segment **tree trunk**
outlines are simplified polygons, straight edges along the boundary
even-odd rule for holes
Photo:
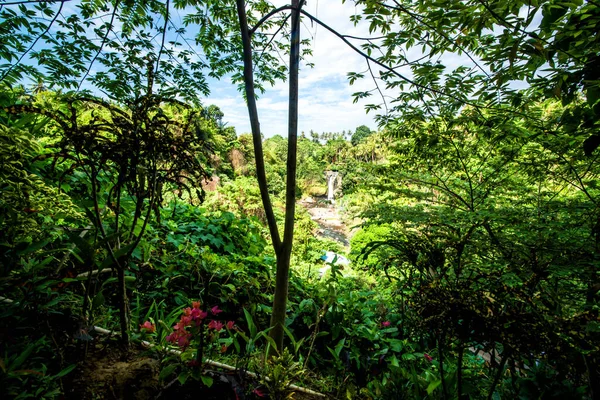
[[[120,328],[122,345],[125,349],[129,349],[129,339],[128,330],[129,326],[127,294],[126,291],[125,272],[122,267],[117,267],[118,283],[119,312]]]
[[[260,126],[255,98],[252,65],[252,53],[250,33],[247,23],[244,0],[236,0],[236,4],[242,37],[243,51],[245,89],[253,139],[257,177],[263,204],[277,260],[276,280],[272,315],[270,336],[276,344],[276,348],[271,350],[271,356],[283,349],[284,331],[288,290],[290,260],[293,241],[295,210],[297,148],[298,90],[298,82],[300,35],[300,0],[292,0],[290,62],[289,81],[289,121],[287,167],[286,188],[286,205],[283,241],[281,240],[270,200],[264,164]]]
[[[273,312],[271,318],[271,328],[270,335],[276,343],[278,353],[283,349],[284,329],[285,324],[290,262],[293,241],[296,196],[297,142],[298,120],[298,94],[300,34],[300,0],[292,0],[291,27],[290,67],[289,76],[289,103],[288,126],[288,143],[287,166],[285,222],[283,239],[280,250],[277,254],[277,263],[276,282],[273,306]]]
[[[265,169],[259,118],[256,103],[256,98],[254,88],[252,53],[251,40],[248,27],[244,0],[236,0],[236,4],[242,37],[243,53],[245,91],[253,140],[257,179],[261,195],[261,197],[270,233],[273,246],[277,255],[281,242],[276,221],[271,204],[268,188]]]

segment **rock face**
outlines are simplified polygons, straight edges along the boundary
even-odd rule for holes
[[[220,180],[219,176],[215,175],[212,176],[212,177],[208,179],[204,179],[201,183],[203,189],[208,192],[216,191],[218,186],[219,186]]]
[[[327,192],[327,197],[328,201],[334,203],[335,198],[341,195],[342,182],[342,178],[338,171],[325,171],[326,178],[327,182],[328,191]]]

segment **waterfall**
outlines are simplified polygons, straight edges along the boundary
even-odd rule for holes
[[[334,171],[327,171],[326,173],[328,190],[327,191],[327,200],[331,202],[331,203],[335,203],[334,202],[335,195],[339,185],[338,178],[339,180],[339,173]]]

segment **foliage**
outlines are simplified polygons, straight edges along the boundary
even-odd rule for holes
[[[577,367],[570,360],[587,356],[591,366],[596,364],[595,334],[589,330],[596,316],[590,290],[597,278],[588,267],[595,258],[595,184],[588,185],[597,174],[596,159],[585,158],[580,150],[572,149],[571,142],[585,139],[585,132],[560,131],[560,135],[541,135],[528,119],[504,121],[501,129],[491,128],[479,114],[467,110],[457,118],[433,120],[398,132],[396,155],[389,166],[382,166],[380,188],[399,197],[400,201],[379,203],[366,213],[373,223],[396,223],[399,229],[392,238],[384,238],[373,242],[367,247],[365,255],[384,251],[386,269],[398,281],[399,299],[415,326],[432,337],[437,346],[440,362],[451,352],[457,353],[456,389],[442,379],[441,387],[447,395],[453,390],[466,391],[461,373],[464,349],[475,346],[494,352],[499,348],[503,356],[488,390],[490,395],[494,392],[507,362],[531,364],[542,360],[555,368],[559,376],[571,376],[580,388],[588,382],[574,378],[593,371]],[[552,103],[537,105],[538,120],[550,127],[565,110]],[[512,392],[522,390],[513,382]],[[571,331],[575,319],[580,326]],[[398,163],[404,165],[402,172],[396,167]],[[574,332],[590,332],[583,335]]]
[[[599,284],[600,218],[598,211],[598,5],[592,2],[359,1],[352,22],[369,24],[371,39],[337,35],[364,54],[375,89],[354,93],[358,99],[380,92],[383,103],[367,105],[368,110],[383,110],[380,133],[360,125],[354,133],[334,132],[262,140],[259,130],[237,138],[217,106],[200,107],[198,95],[208,93],[205,75],[217,78],[230,74],[240,88],[264,90],[264,84],[296,75],[298,47],[276,35],[300,22],[262,0],[233,4],[219,0],[205,2],[84,2],[71,9],[65,1],[0,5],[0,104],[0,228],[4,235],[0,246],[2,309],[0,316],[0,382],[11,397],[62,397],[70,374],[93,338],[93,325],[120,326],[123,338],[139,326],[132,338],[153,341],[164,366],[162,378],[177,373],[181,382],[194,375],[210,387],[212,378],[204,370],[207,356],[261,369],[262,384],[274,398],[290,398],[289,383],[306,378],[337,398],[593,398],[600,390]],[[323,249],[343,253],[342,246],[317,237],[316,225],[305,211],[294,212],[296,197],[323,193],[326,169],[343,174],[345,198],[340,202],[348,213],[360,213],[349,254],[354,266],[315,279]],[[453,68],[439,55],[465,54],[471,61]],[[201,209],[205,177],[219,176]],[[184,353],[171,365],[168,351],[174,343]],[[174,26],[172,11],[182,12],[186,28]],[[284,348],[275,358],[261,358],[267,349]],[[293,52],[289,69],[278,51]],[[188,33],[194,33],[198,50],[186,42]],[[286,277],[273,284],[275,269]],[[245,99],[252,105],[256,93],[248,91]],[[276,340],[268,325],[282,329]],[[274,287],[285,293],[274,300]],[[351,83],[366,74],[352,73]]]
[[[286,347],[281,354],[267,359],[263,368],[263,372],[260,374],[262,378],[260,381],[261,385],[265,387],[266,391],[271,399],[283,400],[286,399],[293,399],[294,392],[288,387],[298,380],[304,372],[299,363],[294,361],[293,356]]]
[[[454,117],[466,103],[482,114],[487,113],[503,118],[517,116],[529,118],[531,105],[549,98],[555,98],[574,108],[569,122],[588,132],[584,151],[589,154],[598,146],[597,133],[598,112],[597,39],[595,35],[598,18],[598,5],[593,2],[574,2],[546,1],[531,3],[516,1],[505,2],[457,1],[450,0],[441,2],[379,1],[358,1],[363,11],[351,18],[355,24],[362,20],[368,22],[370,34],[379,39],[362,46],[365,55],[377,54],[376,49],[388,49],[379,55],[371,57],[368,62],[383,68],[378,77],[386,89],[400,89],[401,93],[391,103],[382,98],[382,102],[366,106],[370,110],[387,109],[388,113],[380,116],[380,123],[398,129],[404,125],[441,115]],[[456,67],[439,59],[450,60],[453,54],[466,56],[471,60]],[[413,77],[394,69],[392,65],[408,65]],[[353,72],[349,77],[351,83],[365,75]],[[371,96],[370,91],[354,93],[356,98]],[[514,81],[523,82],[528,90],[520,90]]]
[[[357,127],[355,131],[352,135],[351,140],[352,145],[355,146],[366,139],[366,138],[372,134],[371,129],[364,125],[360,125],[362,126]]]
[[[219,352],[223,353],[227,351],[227,347],[233,342],[231,338],[220,338],[221,331],[231,333],[234,329],[234,321],[223,323],[218,316],[222,312],[217,305],[206,311],[202,310],[199,302],[193,302],[191,307],[185,308],[179,322],[173,326],[173,332],[165,337],[166,342],[176,345],[181,351],[179,358],[186,367],[178,375],[178,380],[183,385],[189,376],[201,380],[204,384],[210,387],[213,381],[211,377],[205,374],[206,364],[209,355]],[[161,372],[161,378],[167,378],[179,366],[176,364],[167,364]],[[153,324],[146,322],[141,326],[141,330],[152,332],[156,329]]]

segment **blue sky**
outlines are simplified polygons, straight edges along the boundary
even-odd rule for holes
[[[313,55],[308,61],[314,63],[314,68],[301,67],[299,87],[299,133],[313,130],[317,132],[329,132],[354,131],[359,125],[365,125],[372,129],[377,129],[374,112],[367,114],[364,106],[371,103],[378,104],[382,102],[381,97],[375,92],[371,97],[353,103],[352,93],[375,89],[374,84],[368,73],[366,61],[338,38],[323,28],[312,24],[305,18],[302,28],[301,38],[311,38]],[[356,26],[350,20],[350,16],[361,11],[352,1],[330,0],[309,0],[304,9],[340,33],[369,38],[368,23],[364,22]],[[278,134],[287,136],[287,98],[288,92],[287,83],[278,82],[274,87],[268,88],[258,101],[259,115],[263,134],[268,137]],[[212,94],[206,101],[207,104],[216,104],[225,114],[225,119],[230,125],[235,127],[238,134],[250,132],[248,113],[240,93],[227,80],[210,82]],[[461,65],[474,66],[465,55],[443,54],[443,63],[451,70]],[[348,72],[365,72],[365,78],[356,82],[350,87],[347,78]],[[406,52],[409,59],[419,59],[423,54],[419,49],[413,48]],[[397,70],[410,79],[412,73],[408,66]],[[388,91],[382,88],[384,95],[394,98],[399,94],[393,91]],[[283,0],[275,0],[275,7],[290,3]],[[362,41],[352,41],[359,47]],[[373,72],[377,75],[377,69],[373,67]]]
[[[305,21],[302,26],[302,38],[312,37],[313,57],[307,60],[315,64],[314,68],[301,67],[299,97],[299,134],[303,131],[307,134],[311,129],[317,132],[337,132],[353,130],[360,125],[366,125],[373,129],[377,128],[372,113],[366,114],[364,107],[365,103],[379,102],[374,98],[353,104],[352,93],[371,88],[372,83],[367,80],[349,86],[346,76],[348,72],[356,72],[366,69],[363,59],[337,38],[322,28]],[[287,136],[287,102],[288,88],[286,82],[279,82],[273,87],[268,87],[266,92],[258,99],[259,116],[261,120],[261,129],[266,138],[277,134]],[[228,80],[216,81],[210,80],[211,96],[205,100],[207,104],[215,104],[221,108],[229,125],[235,127],[238,134],[250,131],[248,113],[240,93],[236,89]],[[354,6],[350,1],[342,4],[340,0],[309,0],[305,9],[340,32],[354,35],[368,33],[365,27],[354,27],[348,17],[356,12]],[[276,1],[275,6],[284,5],[285,1]]]
[[[299,114],[299,133],[313,130],[317,132],[331,132],[354,131],[359,125],[365,125],[376,130],[375,113],[366,114],[364,106],[370,103],[381,103],[381,99],[377,94],[353,104],[352,93],[374,89],[374,82],[368,77],[350,86],[347,79],[348,72],[366,72],[367,66],[366,61],[338,38],[323,28],[303,19],[301,38],[310,38],[313,55],[307,60],[315,65],[313,69],[302,65],[300,75]],[[215,104],[221,108],[225,115],[224,119],[230,126],[234,126],[238,134],[250,132],[248,113],[242,95],[229,79],[225,78],[220,81],[209,79],[211,95],[203,101],[205,105]],[[305,10],[318,18],[340,33],[366,37],[370,36],[367,22],[356,26],[350,20],[350,16],[362,10],[355,8],[353,1],[331,0],[308,0]],[[267,92],[261,95],[258,102],[262,133],[267,137],[279,134],[283,136],[287,135],[288,91],[287,82],[277,82],[275,86],[267,88]],[[446,54],[443,61],[449,68],[473,64],[464,56]],[[78,14],[77,2],[68,2],[64,4],[63,15]],[[173,24],[180,27],[183,10],[175,10],[171,15]],[[189,26],[185,35],[190,45],[194,43],[193,26]],[[413,60],[422,55],[418,49],[410,49],[407,56]],[[91,75],[103,69],[97,61],[92,67]],[[110,14],[100,16],[99,23],[108,23]],[[411,77],[411,71],[406,67],[398,70],[406,76]],[[285,0],[274,0],[275,7],[289,3]],[[394,98],[398,93],[384,90],[384,94]],[[119,32],[121,23],[115,22],[114,32]],[[361,41],[354,41],[355,45],[360,45]],[[181,49],[189,49],[185,43]],[[153,40],[159,45],[158,38]],[[194,51],[202,52],[198,47]],[[378,73],[375,67],[373,73]],[[40,42],[37,47],[44,45]]]

